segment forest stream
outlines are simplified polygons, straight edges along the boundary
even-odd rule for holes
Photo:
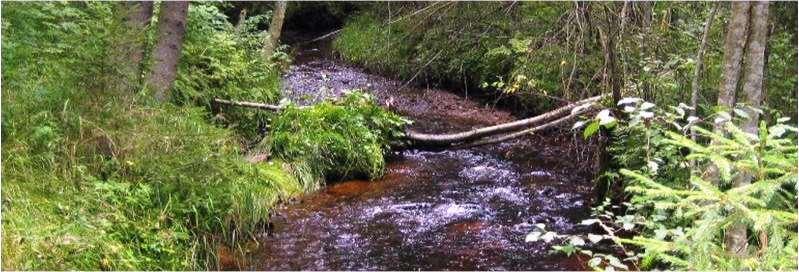
[[[273,228],[259,239],[260,246],[250,262],[250,269],[264,270],[585,270],[584,261],[558,253],[551,253],[551,245],[543,242],[525,243],[525,237],[539,222],[560,233],[587,232],[587,228],[578,223],[589,215],[592,193],[591,150],[580,146],[581,139],[567,132],[523,137],[518,140],[477,148],[434,150],[397,150],[389,154],[385,176],[376,180],[353,180],[342,182],[330,182],[326,188],[278,208],[272,218]],[[297,61],[284,76],[284,94],[298,104],[312,104],[326,98],[336,97],[351,89],[369,90],[381,104],[413,120],[412,130],[434,133],[455,132],[514,120],[509,112],[496,109],[444,90],[421,87],[369,73],[360,68],[336,61],[315,47],[298,52]]]

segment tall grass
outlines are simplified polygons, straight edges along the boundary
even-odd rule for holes
[[[248,33],[233,35],[231,26],[213,5],[193,4],[189,12],[189,28],[172,103],[157,103],[144,94],[117,90],[120,73],[110,57],[118,40],[127,38],[115,3],[90,2],[86,3],[47,2],[43,3],[3,3],[2,176],[3,269],[58,270],[159,270],[218,269],[220,248],[239,249],[265,228],[271,209],[280,201],[319,187],[324,177],[380,176],[384,165],[383,157],[391,140],[396,139],[406,121],[378,107],[370,97],[356,93],[339,102],[326,102],[308,109],[290,108],[278,116],[246,110],[211,112],[210,98],[217,97],[271,102],[279,99],[280,64],[264,61],[257,55],[259,34]],[[274,154],[268,162],[250,163],[243,158],[243,142],[251,141],[257,126],[270,122],[273,117],[271,135],[262,141]]]
[[[211,115],[201,103],[157,104],[144,96],[115,89],[120,77],[109,57],[116,40],[124,38],[115,3],[49,3],[3,3],[2,175],[3,249],[3,269],[65,270],[128,269],[167,270],[216,268],[216,245],[225,244],[235,247],[262,229],[274,203],[302,192],[304,188],[292,174],[290,166],[278,160],[254,165],[242,159],[241,136],[233,131],[210,123]],[[198,74],[191,68],[202,63],[191,62],[180,73],[193,73],[193,79],[208,82],[208,74]],[[264,82],[279,82],[278,73],[256,75],[271,77]],[[205,8],[192,8],[190,17],[197,17],[197,12],[214,12]],[[275,85],[264,85],[264,92],[276,93]],[[233,47],[234,52],[240,52],[242,47]],[[192,24],[204,23],[195,19]]]

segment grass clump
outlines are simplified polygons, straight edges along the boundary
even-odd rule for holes
[[[78,94],[64,96],[64,100],[48,97],[53,107],[42,107],[41,100],[4,91],[3,194],[4,268],[31,269],[177,269],[213,267],[214,255],[207,255],[216,244],[201,241],[214,237],[217,241],[233,245],[259,229],[265,221],[272,206],[278,201],[300,193],[302,188],[281,163],[251,164],[241,159],[238,141],[231,132],[208,123],[206,112],[201,108],[166,106],[130,106],[127,102],[108,98],[79,98]]]
[[[349,94],[340,101],[335,102],[327,101],[308,108],[289,107],[273,120],[271,133],[265,144],[269,146],[273,156],[287,161],[307,163],[307,169],[318,177],[341,178],[364,176],[372,179],[382,175],[384,168],[384,156],[391,142],[397,140],[403,133],[402,127],[409,122],[397,115],[379,107],[371,96],[361,92],[354,92]]]
[[[373,14],[367,13],[351,18],[333,43],[334,48],[345,60],[360,64],[371,69],[393,74],[403,77],[411,76],[412,65],[406,59],[412,52],[411,42],[406,41],[408,36],[399,29],[392,29],[382,26],[382,22]]]

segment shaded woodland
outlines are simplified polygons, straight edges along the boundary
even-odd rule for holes
[[[310,2],[183,2],[177,1],[79,2],[2,2],[2,269],[16,270],[793,270],[797,269],[797,2]]]

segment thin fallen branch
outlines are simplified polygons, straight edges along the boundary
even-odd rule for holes
[[[409,80],[398,89],[400,91],[406,88],[412,81],[416,79],[417,76],[421,74],[421,72],[431,64],[434,60],[438,58],[442,50],[439,50],[427,63],[420,68],[418,70]]]
[[[242,107],[251,108],[269,111],[278,112],[286,108],[284,106],[276,105],[244,101],[238,101],[215,98],[213,102],[220,104],[234,106]],[[302,109],[309,107],[307,106],[302,106],[296,105],[295,108]]]
[[[314,39],[300,43],[302,44],[306,44],[315,42],[326,39],[327,38],[335,35],[342,31],[342,29],[337,29],[339,30],[336,30],[318,37]]]
[[[242,101],[235,101],[216,98],[213,100],[215,103],[234,106],[252,108],[270,111],[276,112],[281,111],[284,107],[276,105],[265,104],[261,103]]]
[[[531,135],[536,132],[552,127],[557,126],[563,123],[587,112],[596,107],[590,106],[576,111],[570,114],[555,120],[541,125],[513,133],[507,134],[502,136],[491,138],[486,138],[476,141],[461,146],[464,147],[472,147],[484,145],[497,143],[517,138],[523,136],[527,135]]]
[[[448,145],[473,140],[484,137],[503,133],[525,128],[562,115],[579,106],[598,101],[606,95],[601,95],[579,101],[546,113],[533,117],[519,120],[512,122],[481,128],[463,132],[448,134],[430,134],[420,133],[409,130],[406,131],[406,138],[417,144],[426,145]]]

